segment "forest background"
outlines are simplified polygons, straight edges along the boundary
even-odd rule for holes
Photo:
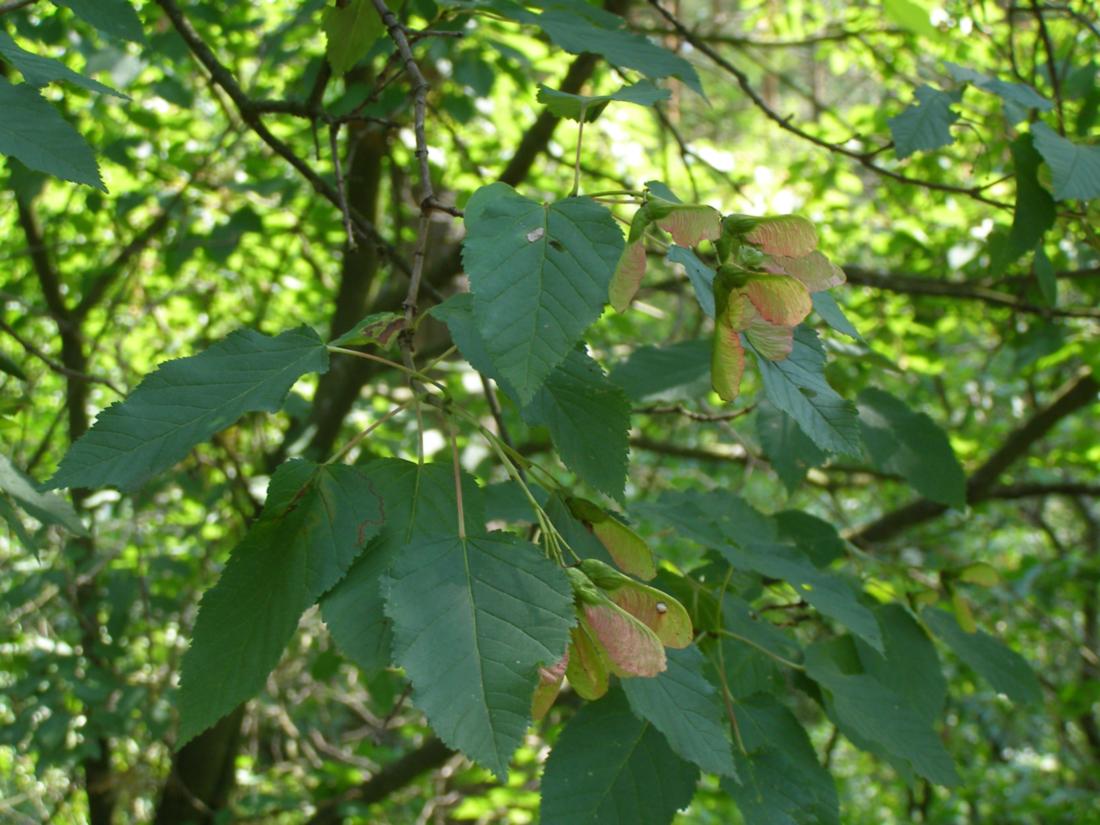
[[[888,0],[878,3],[687,0],[444,0],[224,3],[177,0],[15,0],[0,12],[0,502],[0,821],[18,823],[721,823],[1100,822],[1100,442],[1096,437],[1100,261],[1100,15],[1091,3]]]

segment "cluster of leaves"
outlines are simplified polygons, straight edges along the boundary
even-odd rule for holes
[[[934,640],[1019,706],[1040,701],[1039,683],[1024,659],[978,627],[965,591],[998,584],[990,566],[970,563],[896,591],[860,566],[860,554],[830,523],[799,509],[764,512],[742,497],[698,483],[638,502],[629,464],[634,405],[670,397],[698,400],[709,385],[723,402],[742,402],[742,382],[757,390],[756,439],[787,491],[796,491],[811,470],[844,456],[891,480],[900,478],[931,503],[963,510],[968,482],[949,439],[932,418],[868,380],[851,393],[827,377],[826,346],[816,321],[874,355],[828,289],[845,284],[845,273],[819,250],[818,229],[803,216],[725,213],[699,198],[687,204],[662,182],[580,196],[581,137],[614,103],[653,108],[671,96],[656,84],[670,77],[699,92],[703,84],[690,62],[624,27],[621,18],[581,2],[445,1],[438,8],[537,29],[559,50],[600,55],[630,82],[604,94],[583,95],[539,85],[538,99],[551,114],[578,123],[573,193],[548,203],[502,182],[478,187],[463,204],[462,262],[470,284],[421,315],[374,313],[327,343],[309,324],[271,336],[242,328],[189,357],[164,362],[70,447],[47,488],[141,490],[249,414],[288,411],[301,378],[329,373],[332,359],[365,357],[410,377],[407,395],[376,424],[415,409],[419,441],[365,451],[374,426],[356,435],[327,461],[294,456],[272,469],[265,502],[200,604],[174,700],[180,748],[262,690],[313,604],[342,654],[369,675],[398,670],[409,683],[412,702],[444,742],[504,780],[532,721],[557,722],[563,685],[587,703],[567,719],[545,765],[540,802],[543,823],[668,822],[698,793],[700,773],[710,774],[747,823],[841,821],[838,793],[804,726],[808,706],[832,722],[853,746],[889,765],[906,781],[956,785],[961,777],[938,732],[949,691]],[[1032,120],[1010,143],[1018,189],[1012,225],[994,252],[992,268],[1002,271],[1032,251],[1039,285],[1054,306],[1053,271],[1043,247],[1062,201],[1100,197],[1097,148],[1082,142],[1096,112],[1083,105],[1073,141],[1033,117],[1054,107],[1033,89],[948,63],[954,89],[917,88],[918,104],[888,122],[899,158],[948,146],[965,86],[998,96],[1012,124]],[[0,150],[31,169],[104,189],[91,150],[37,89],[56,80],[102,94],[119,94],[55,61],[32,55],[0,31],[0,55],[24,76],[22,85],[0,80],[0,101],[12,114]],[[467,366],[501,391],[507,408],[533,432],[546,432],[565,473],[532,459],[478,417],[479,396],[456,393],[445,358],[417,366],[410,345],[426,317],[441,321]],[[651,256],[692,284],[704,336],[642,347],[596,323],[611,305],[628,331]],[[37,545],[22,516],[87,539],[80,515],[0,456],[0,515],[28,548]],[[325,14],[326,58],[335,75],[349,74],[387,44],[387,25],[374,2],[348,0]],[[126,2],[80,3],[62,3],[106,35],[138,42]],[[421,412],[438,412],[453,446],[453,461],[425,461]],[[218,228],[231,248],[264,223],[246,206]],[[457,454],[459,440],[484,445],[495,460],[472,476]],[[71,715],[56,714],[55,746],[62,749]],[[758,360],[759,382],[745,376],[746,350]],[[409,357],[403,365],[386,357],[397,346]],[[27,731],[22,725],[4,741],[19,745]],[[607,352],[630,350],[613,365]]]

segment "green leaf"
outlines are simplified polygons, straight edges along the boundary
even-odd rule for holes
[[[907,771],[912,771],[938,784],[953,785],[959,781],[953,762],[927,718],[911,705],[908,699],[862,670],[850,639],[843,637],[836,639],[816,642],[806,650],[806,673],[826,691],[830,714],[853,741],[889,758]]]
[[[811,295],[814,309],[830,328],[860,343],[866,343],[863,337],[844,313],[833,295],[827,292],[818,292]]]
[[[0,493],[0,517],[8,526],[14,535],[17,542],[26,549],[32,551],[37,557],[39,550],[35,537],[28,533],[20,515],[12,505],[8,496]]]
[[[954,139],[950,132],[950,127],[960,116],[949,107],[960,99],[959,93],[947,92],[922,84],[914,90],[918,103],[909,106],[900,114],[889,119],[888,124],[894,141],[897,157],[903,159],[918,151],[935,149],[951,144]]]
[[[183,658],[177,704],[180,714],[179,747],[260,690],[294,632],[302,612],[341,578],[383,523],[383,509],[370,481],[355,467],[343,465],[319,466],[301,459],[282,464],[273,475],[263,513],[233,552],[218,582],[202,598],[190,648]]]
[[[879,389],[867,388],[860,393],[858,403],[862,436],[875,465],[881,472],[901,474],[922,496],[956,508],[964,507],[966,503],[966,477],[943,430],[927,415],[913,411],[897,398]]]
[[[945,611],[937,609],[927,609],[922,612],[922,618],[935,634],[950,646],[960,659],[990,683],[994,689],[1008,696],[1012,701],[1023,704],[1039,703],[1042,699],[1040,686],[1034,672],[1025,659],[996,638],[980,630],[969,634],[961,628],[953,615]]]
[[[792,417],[770,405],[759,405],[756,414],[756,431],[762,448],[770,463],[789,492],[793,492],[801,483],[810,468],[822,466],[827,457],[802,431]]]
[[[496,183],[479,189],[471,198],[464,213],[467,233],[463,249],[463,259],[474,296],[474,315],[489,354],[498,370],[513,386],[523,404],[530,401],[552,370],[564,360],[587,327],[599,316],[606,301],[610,280],[624,245],[623,237],[609,211],[588,198],[571,198],[546,206],[521,196],[506,184]]]
[[[594,121],[611,101],[627,102],[646,107],[654,106],[658,102],[667,99],[670,95],[669,90],[659,88],[647,81],[641,81],[636,84],[625,86],[614,92],[606,95],[586,96],[555,90],[540,84],[537,96],[538,101],[546,105],[548,110],[556,116],[578,121],[583,117],[586,122]]]
[[[931,24],[929,12],[921,3],[914,0],[883,0],[883,9],[887,17],[902,27],[916,34],[928,37],[938,37],[940,32]]]
[[[803,656],[802,649],[796,640],[754,611],[749,603],[727,592],[722,601],[722,627],[729,635],[721,641],[728,654],[730,646],[747,647],[768,655],[768,662],[784,661],[796,664],[801,663]],[[730,666],[727,662],[727,673]]]
[[[614,366],[610,374],[611,381],[623,388],[629,398],[638,402],[689,398],[696,397],[698,387],[705,386],[709,376],[710,364],[710,342],[706,340],[690,340],[659,347],[651,346],[637,347],[626,360]]]
[[[772,361],[758,357],[765,393],[774,405],[794,418],[802,430],[821,450],[860,455],[859,421],[854,404],[840,397],[829,385],[824,376],[825,355],[816,332],[801,326],[795,330],[793,348],[789,357],[780,361]]]
[[[39,87],[55,81],[65,81],[94,92],[112,95],[119,98],[129,100],[128,96],[92,79],[73,71],[59,61],[39,56],[23,49],[4,31],[0,31],[0,55],[22,74],[26,83],[32,86]]]
[[[747,753],[735,753],[740,782],[728,779],[722,780],[721,787],[736,803],[747,825],[839,825],[839,803],[832,775],[821,764],[806,732],[791,712],[772,696],[756,695],[739,701],[736,706],[738,728]]]
[[[694,793],[698,770],[677,755],[653,725],[634,716],[622,691],[616,688],[600,701],[584,706],[569,722],[550,753],[542,780],[541,825],[669,825],[678,810],[689,803]]]
[[[53,487],[92,487],[114,485],[123,490],[134,490],[149,478],[182,460],[192,448],[251,411],[278,411],[293,384],[304,374],[328,370],[328,351],[314,331],[305,325],[272,338],[246,328],[235,332],[198,355],[166,362],[145,378],[129,397],[101,412],[94,426],[70,448],[48,486]]]
[[[43,524],[53,524],[61,526],[70,532],[85,537],[89,533],[78,515],[69,503],[59,495],[40,492],[32,481],[13,465],[7,457],[0,455],[0,491],[4,492],[17,502],[23,510]]]
[[[621,26],[621,18],[609,15],[586,19],[576,12],[556,9],[550,9],[537,16],[528,14],[521,22],[533,22],[543,30],[556,45],[573,54],[591,53],[600,55],[614,66],[636,70],[652,80],[670,76],[677,77],[699,94],[703,94],[700,80],[693,66],[681,57],[653,43],[644,36],[629,31]]]
[[[724,558],[736,569],[753,571],[763,576],[787,581],[798,595],[821,613],[841,623],[876,649],[882,650],[883,642],[879,626],[874,614],[860,602],[855,588],[841,575],[817,568],[804,553],[791,546],[777,543],[767,544],[746,542],[740,546],[725,544],[717,548]]]
[[[389,666],[392,646],[391,624],[384,614],[383,576],[403,550],[415,540],[454,534],[457,528],[457,506],[453,470],[451,462],[418,464],[396,459],[379,459],[360,466],[359,470],[381,499],[386,516],[385,526],[355,562],[345,577],[320,599],[322,616],[335,642],[343,654],[365,671],[370,672]],[[469,476],[463,475],[464,517],[469,533],[482,533],[485,523],[481,491]]]
[[[1033,270],[1039,287],[1044,299],[1049,306],[1056,306],[1058,297],[1058,287],[1057,278],[1053,265],[1042,244],[1038,243],[1035,249],[1033,260]]]
[[[1010,144],[1016,176],[1016,199],[1013,221],[1007,244],[1007,259],[1003,263],[1012,263],[1025,253],[1033,249],[1039,244],[1047,230],[1052,227],[1056,218],[1056,208],[1050,192],[1040,184],[1038,175],[1041,156],[1035,149],[1032,135],[1025,133],[1020,135]]]
[[[104,34],[119,39],[140,44],[145,42],[142,24],[129,0],[52,0],[55,4],[67,7],[76,15]]]
[[[687,275],[692,284],[697,299],[705,314],[713,318],[715,314],[715,304],[713,286],[715,272],[704,264],[692,250],[674,244],[669,247],[666,257],[667,261],[683,265]]]
[[[816,566],[824,568],[846,555],[846,547],[835,526],[811,514],[796,510],[786,510],[775,514],[773,518],[777,525],[779,536],[794,544],[807,555]]]
[[[942,713],[947,694],[947,686],[934,645],[926,632],[906,608],[896,603],[877,606],[874,611],[884,639],[884,652],[874,651],[860,640],[855,640],[862,670],[905,699],[908,706],[932,726]]]
[[[344,75],[360,60],[366,55],[372,45],[384,32],[384,25],[381,17],[370,0],[349,0],[343,5],[338,4],[327,9],[323,25],[326,36],[326,57],[335,75]]]
[[[1075,143],[1059,135],[1044,123],[1036,122],[1031,127],[1035,145],[1052,172],[1054,197],[1056,201],[1075,199],[1088,200],[1100,196],[1100,147]]]
[[[979,89],[995,94],[1008,103],[1014,104],[1024,112],[1030,109],[1036,109],[1040,111],[1049,111],[1053,109],[1053,103],[1025,84],[1007,82],[993,78],[971,69],[949,61],[944,61],[949,73],[956,82],[968,83]],[[1014,117],[1013,122],[1019,122]]]
[[[630,404],[624,392],[607,378],[598,364],[582,351],[575,350],[558,366],[522,413],[529,423],[547,427],[555,446],[565,464],[587,483],[621,501],[623,497],[627,473],[628,441],[630,425]]]
[[[636,508],[677,528],[683,536],[708,547],[739,541],[766,543],[776,541],[778,535],[775,523],[747,503],[743,498],[721,490],[706,492],[667,491],[655,502],[642,505]]]
[[[56,109],[42,98],[34,87],[28,84],[12,85],[0,76],[0,108],[4,113],[0,126],[0,153],[14,157],[30,169],[46,173],[65,180],[86,184],[106,192],[93,151],[84,140],[60,114]]]
[[[704,771],[730,776],[736,774],[723,706],[716,689],[703,675],[704,659],[696,647],[667,651],[668,668],[655,677],[625,679],[621,684],[633,712],[640,718],[649,722],[664,735],[672,749],[680,756],[697,765]]]
[[[620,387],[606,377],[597,363],[581,350],[573,349],[522,410],[523,417],[533,426],[546,426],[564,463],[585,481],[611,496],[621,500],[626,481],[630,409],[629,402]],[[447,324],[453,339],[470,364],[497,382],[508,396],[520,403],[516,390],[496,369],[475,320],[473,298],[468,294],[458,294],[432,309],[432,313]]]
[[[414,540],[397,559],[390,574],[386,611],[394,624],[394,658],[407,672],[414,688],[413,699],[442,740],[504,778],[511,756],[522,740],[531,716],[531,698],[538,682],[538,667],[556,663],[564,653],[574,619],[572,591],[564,573],[534,546],[508,534],[498,533],[480,537]]]

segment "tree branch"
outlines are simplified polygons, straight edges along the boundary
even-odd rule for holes
[[[335,188],[317,174],[309,164],[267,128],[257,107],[242,89],[230,71],[220,62],[181,11],[175,0],[156,0],[198,61],[209,73],[214,83],[225,91],[235,106],[241,118],[260,139],[302,175],[316,192],[336,207],[340,208],[340,197]],[[362,216],[353,212],[352,220],[356,230],[364,237],[377,245],[395,266],[407,275],[411,275],[411,267],[400,255],[395,247],[382,237],[374,225]]]
[[[974,504],[990,498],[998,477],[1064,418],[1096,402],[1100,386],[1090,373],[1086,371],[1080,373],[1060,388],[1052,400],[1012,433],[1005,441],[970,477],[967,484],[967,503]],[[909,528],[930,520],[946,512],[948,506],[922,498],[887,513],[846,536],[856,544],[867,545],[884,541]]]
[[[952,299],[973,300],[1019,312],[1050,317],[1085,318],[1100,319],[1100,309],[1090,308],[1061,308],[1041,306],[1017,299],[1011,295],[984,287],[965,283],[932,279],[909,274],[888,272],[856,266],[844,266],[849,283],[897,293],[947,297]]]
[[[418,748],[386,766],[364,783],[322,803],[313,817],[307,821],[305,825],[339,825],[344,818],[340,811],[341,806],[354,802],[359,805],[368,805],[383,800],[395,791],[405,786],[422,774],[441,765],[455,753],[437,738],[432,737]]]

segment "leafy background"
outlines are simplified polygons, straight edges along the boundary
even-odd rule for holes
[[[426,84],[428,164],[439,202],[465,207],[478,187],[498,179],[535,204],[570,194],[580,108],[539,88],[599,96],[578,156],[582,193],[664,183],[683,200],[754,215],[799,212],[815,222],[820,248],[847,272],[847,285],[820,294],[787,362],[749,358],[739,399],[728,407],[708,392],[707,263],[686,250],[654,255],[632,310],[605,314],[587,331],[588,356],[557,343],[568,368],[536,394],[501,364],[500,416],[466,362],[448,359],[435,372],[472,415],[592,497],[621,495],[623,439],[630,457],[622,510],[661,558],[715,590],[734,571],[717,604],[679,592],[668,567],[656,579],[702,619],[720,609],[722,631],[668,657],[669,669],[653,680],[625,679],[598,703],[565,696],[540,725],[507,733],[519,745],[506,780],[490,755],[472,764],[434,737],[421,711],[445,734],[447,700],[408,690],[423,662],[398,636],[399,673],[353,629],[342,635],[340,589],[308,608],[350,564],[309,545],[329,577],[286,576],[288,651],[267,650],[254,685],[225,697],[222,722],[180,751],[180,712],[186,713],[188,641],[205,637],[197,606],[214,583],[251,562],[233,547],[278,547],[301,514],[280,510],[279,483],[325,458],[409,395],[401,374],[319,348],[370,311],[399,311],[418,234],[419,187],[411,87],[377,16],[365,4],[38,1],[0,4],[0,152],[5,153],[0,280],[0,563],[0,818],[13,821],[532,822],[594,821],[771,822],[1090,822],[1100,776],[1098,601],[1100,542],[1095,416],[1098,273],[1097,13],[1089,4],[885,3],[606,3],[647,39],[609,36],[594,7],[573,3],[409,2],[396,11],[410,28],[436,31],[411,43]],[[162,362],[297,329],[303,370],[252,379],[267,391],[195,429],[196,448],[119,470],[64,500],[30,479],[89,484],[68,445]],[[421,521],[437,525],[454,512],[447,430],[427,416],[425,485],[406,489],[408,467],[368,462],[416,459],[417,420],[403,414],[372,432],[343,481],[434,507]],[[491,527],[528,522],[532,515],[481,438],[459,433],[460,461],[485,489],[464,497],[474,524],[480,496]],[[428,222],[422,310],[457,291],[462,222],[436,210]],[[460,324],[478,311],[457,298],[422,323],[416,345],[423,361],[455,344],[483,372]],[[420,550],[390,572],[386,587],[416,586],[406,574],[444,538],[391,531],[392,512],[374,546],[403,541]],[[543,504],[576,547],[592,539],[556,497]],[[738,748],[708,736],[728,713],[715,684],[736,700]],[[623,103],[617,90],[644,75],[669,92]],[[631,406],[630,428],[590,437]],[[605,395],[570,394],[570,380],[603,385]],[[382,581],[361,562],[343,582]]]

